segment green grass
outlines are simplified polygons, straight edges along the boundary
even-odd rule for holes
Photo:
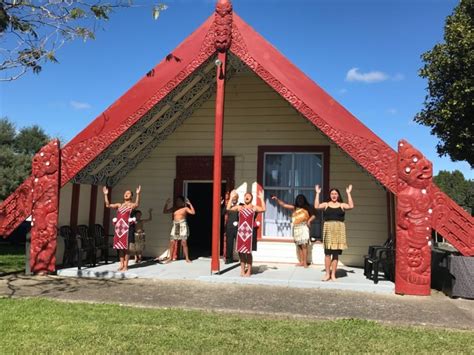
[[[8,243],[0,243],[0,275],[7,273],[14,272],[24,271],[25,267],[25,245],[12,245]]]
[[[194,311],[137,308],[100,304],[65,303],[42,299],[0,299],[0,353],[100,353],[208,353],[290,353],[313,352],[393,352],[474,353],[474,332],[395,326],[385,326],[374,322],[350,319],[331,321],[285,320]]]

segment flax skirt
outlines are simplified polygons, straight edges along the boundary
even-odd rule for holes
[[[345,223],[338,221],[325,221],[323,229],[323,243],[325,249],[336,250],[342,250],[347,249],[346,232]]]

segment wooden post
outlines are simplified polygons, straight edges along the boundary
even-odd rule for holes
[[[223,142],[224,99],[225,93],[224,85],[225,85],[226,53],[219,52],[217,62],[216,60],[217,72],[216,76],[217,86],[215,120],[214,151],[213,172],[213,201],[212,224],[212,246],[211,273],[220,271],[219,254],[220,245],[221,201],[222,164]]]
[[[213,201],[212,224],[212,244],[211,273],[220,271],[219,255],[221,212],[221,193],[222,171],[223,133],[225,83],[227,52],[230,48],[232,37],[232,3],[228,0],[217,0],[214,21],[215,26],[214,29],[215,34],[214,42],[217,53],[216,67],[216,99],[215,122],[214,149],[213,176]]]

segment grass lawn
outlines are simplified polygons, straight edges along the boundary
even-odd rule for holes
[[[195,311],[135,308],[101,304],[65,303],[42,299],[0,299],[0,335],[0,353],[161,353],[165,352],[182,353],[233,353],[342,352],[391,352],[474,353],[474,332],[380,325],[374,322],[357,320],[317,321],[272,319],[257,317],[220,314]]]
[[[2,242],[0,245],[0,275],[11,272],[24,271],[25,267],[25,245],[13,245],[9,243]]]

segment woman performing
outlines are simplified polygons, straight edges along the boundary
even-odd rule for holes
[[[142,213],[140,210],[136,210],[132,211],[131,216],[133,220],[134,217],[134,224],[130,226],[130,238],[129,242],[130,247],[130,251],[134,253],[135,259],[135,263],[140,263],[142,260],[142,255],[145,248],[145,235],[144,224],[152,220],[152,210],[151,208],[148,210],[149,216],[147,219],[142,219]]]
[[[108,189],[104,185],[103,189],[105,205],[107,208],[118,209],[116,218],[114,218],[115,229],[114,231],[113,248],[118,250],[120,262],[118,271],[127,271],[129,258],[128,248],[129,222],[131,211],[139,206],[141,186],[138,186],[136,190],[136,198],[135,202],[132,202],[133,192],[129,190],[125,191],[124,196],[124,201],[121,203],[115,203],[111,204],[108,199]]]
[[[330,201],[321,203],[319,202],[321,189],[319,185],[315,185],[315,190],[316,194],[313,206],[317,209],[323,209],[324,226],[323,229],[323,242],[325,250],[325,276],[322,281],[336,280],[336,273],[339,255],[342,255],[342,250],[347,249],[346,236],[346,230],[344,222],[345,215],[345,211],[355,208],[351,195],[352,185],[349,185],[346,189],[348,203],[344,203],[339,190],[334,188],[330,190]]]
[[[230,192],[228,198],[226,192],[226,196],[223,214],[225,215],[225,239],[226,243],[225,252],[225,264],[233,263],[234,243],[236,239],[237,235],[239,215],[238,211],[231,210],[227,211],[227,207],[230,199],[230,206],[233,207],[238,205],[238,194],[233,195],[233,198],[230,197]]]
[[[169,206],[171,199],[168,198],[163,209],[163,213],[173,213],[173,222],[170,238],[169,258],[164,262],[169,262],[173,260],[174,251],[178,241],[181,241],[186,262],[191,263],[187,242],[187,238],[189,237],[189,230],[186,218],[188,214],[193,215],[195,214],[195,210],[190,201],[182,196],[178,196],[175,201],[175,206]]]
[[[261,206],[252,205],[253,195],[250,193],[246,193],[244,197],[244,205],[238,205],[232,206],[232,202],[237,198],[238,200],[237,191],[233,190],[227,206],[228,211],[239,211],[239,218],[237,236],[237,251],[239,254],[241,269],[240,276],[249,277],[252,271],[252,250],[256,250],[256,246],[257,242],[256,237],[254,234],[254,220],[257,212],[265,212],[266,208],[263,193],[261,191],[258,196],[261,202]]]
[[[270,197],[277,202],[279,206],[292,211],[292,232],[294,241],[298,249],[298,256],[299,262],[296,266],[302,266],[306,268],[308,267],[308,246],[310,242],[310,232],[311,224],[315,218],[315,216],[305,196],[300,194],[296,197],[294,205],[288,204],[274,196]]]

